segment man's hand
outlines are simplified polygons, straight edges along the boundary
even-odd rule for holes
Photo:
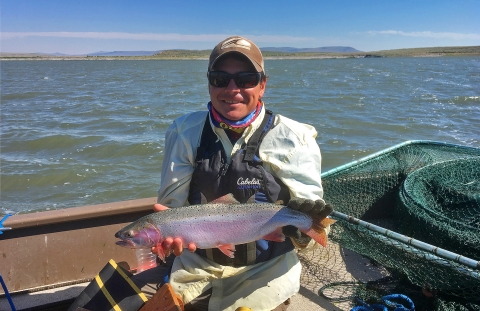
[[[325,204],[325,202],[321,199],[314,201],[309,199],[297,198],[293,198],[288,202],[287,207],[297,210],[306,214],[313,217],[318,217],[322,219],[326,218],[333,210],[333,206],[329,204]],[[299,229],[293,226],[289,225],[282,228],[282,231],[285,236],[293,238],[299,246],[305,247],[311,239],[306,235],[301,233]]]
[[[162,243],[162,244],[152,247],[152,252],[156,254],[160,257],[162,257],[162,252],[166,258],[168,256],[173,252],[176,256],[180,256],[183,251],[183,240],[178,237],[166,237]],[[158,203],[154,204],[153,208],[155,212],[160,212],[169,209],[168,207]],[[193,243],[188,243],[187,249],[192,252],[196,252],[196,245]]]
[[[321,199],[314,201],[309,199],[297,198],[293,198],[288,202],[287,207],[297,210],[306,214],[312,216],[320,217],[321,219],[325,218],[333,211],[333,207],[331,204],[327,204]]]
[[[302,234],[298,228],[292,225],[288,225],[283,227],[282,228],[282,233],[287,237],[288,237],[296,239],[300,239],[302,236]]]

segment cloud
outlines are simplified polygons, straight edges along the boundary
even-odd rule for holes
[[[410,37],[429,38],[442,39],[465,40],[480,40],[480,34],[472,33],[464,33],[442,32],[423,31],[415,32],[407,32],[395,30],[383,30],[381,31],[368,31],[367,34],[374,35],[386,35],[403,36]]]
[[[190,35],[170,33],[171,34],[155,33],[135,33],[113,32],[2,32],[0,35],[0,39],[7,39],[31,37],[50,37],[73,38],[100,39],[147,40],[145,41],[175,41],[198,42],[218,42],[229,36],[228,34],[210,34]],[[274,43],[277,42],[301,42],[314,40],[314,38],[308,37],[278,36],[258,35],[244,35],[253,41]]]

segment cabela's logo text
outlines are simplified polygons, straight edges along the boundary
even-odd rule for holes
[[[249,178],[243,179],[245,178],[241,177],[237,180],[238,189],[253,188],[260,188],[260,182],[258,179],[254,178],[250,180]]]

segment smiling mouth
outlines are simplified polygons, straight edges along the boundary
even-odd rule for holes
[[[239,101],[234,101],[224,100],[225,103],[230,104],[239,104],[243,102]]]

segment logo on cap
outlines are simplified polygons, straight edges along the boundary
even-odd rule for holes
[[[241,48],[245,49],[250,50],[251,45],[249,42],[242,38],[232,38],[226,41],[221,45],[221,49],[225,49],[234,47]]]

